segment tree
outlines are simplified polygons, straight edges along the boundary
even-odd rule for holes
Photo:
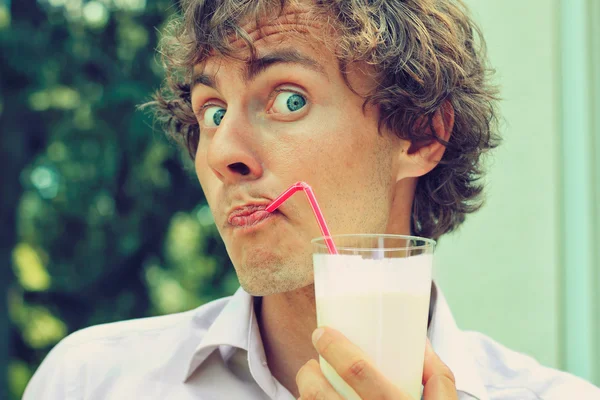
[[[8,376],[9,398],[19,399],[25,384],[50,349],[67,334],[84,327],[100,323],[187,310],[236,290],[237,281],[186,155],[153,127],[152,116],[135,110],[160,86],[163,74],[155,53],[160,28],[177,10],[176,2],[165,0],[100,0],[96,1],[20,0],[10,3],[10,24],[0,18],[0,137],[3,173],[0,218],[0,258],[6,268],[0,269],[0,285],[8,295],[0,306],[0,339],[11,346],[0,351],[1,376]]]

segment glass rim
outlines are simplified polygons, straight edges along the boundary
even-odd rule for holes
[[[374,250],[385,252],[396,251],[415,250],[431,248],[435,249],[436,244],[437,244],[435,240],[417,236],[392,234],[336,234],[338,235],[322,236],[318,237],[311,240],[311,243],[316,246],[323,249],[328,249],[327,245],[324,242],[326,238],[333,240],[335,245],[336,238],[365,238],[369,237],[374,238],[412,240],[425,242],[425,244],[412,246],[383,248],[370,248],[364,247],[364,248],[336,246],[336,250],[355,251],[361,252],[368,251],[376,251]]]

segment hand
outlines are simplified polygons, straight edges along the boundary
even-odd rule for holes
[[[363,400],[376,399],[399,400],[416,400],[401,391],[379,372],[360,349],[339,332],[331,328],[323,328],[322,334],[319,335],[320,328],[313,333],[313,343],[319,353],[356,392]],[[434,352],[428,340],[425,352],[423,379],[424,390],[422,400],[458,400],[454,377],[450,370]],[[313,359],[306,363],[299,371],[296,377],[296,381],[300,394],[300,399],[343,400],[327,380],[321,371],[318,361]]]

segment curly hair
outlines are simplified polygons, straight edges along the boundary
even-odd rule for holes
[[[379,124],[403,139],[413,142],[437,140],[447,147],[443,158],[433,170],[418,179],[413,205],[411,227],[413,234],[436,239],[460,226],[466,215],[479,209],[483,203],[483,154],[500,144],[496,109],[497,89],[489,82],[492,71],[487,64],[485,41],[461,0],[315,0],[310,8],[310,18],[323,18],[336,32],[334,53],[338,58],[341,72],[345,75],[347,66],[353,62],[365,62],[372,66],[378,86],[365,97],[365,103],[379,107]],[[192,160],[198,145],[200,129],[191,107],[190,83],[192,67],[214,53],[234,57],[236,53],[231,37],[242,39],[251,51],[251,58],[255,53],[252,39],[241,26],[244,21],[255,20],[257,25],[266,18],[276,18],[284,13],[284,8],[297,0],[182,0],[182,13],[169,24],[162,37],[160,51],[166,73],[164,85],[155,95],[150,105],[169,136],[186,147]],[[450,140],[446,142],[436,136],[432,128],[434,114],[447,102],[454,108],[455,120]]]

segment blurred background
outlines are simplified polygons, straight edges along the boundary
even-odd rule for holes
[[[187,310],[236,291],[238,283],[188,159],[153,126],[151,116],[135,109],[158,88],[164,74],[154,53],[160,29],[178,9],[177,0],[0,0],[0,293],[0,399],[19,400],[30,377],[49,350],[69,332],[100,323]],[[530,354],[544,364],[572,372],[600,385],[600,30],[600,0],[469,0],[474,16],[483,28],[501,89],[504,144],[489,160],[488,204],[457,232],[440,241],[435,274],[462,328],[482,331],[510,348]]]

